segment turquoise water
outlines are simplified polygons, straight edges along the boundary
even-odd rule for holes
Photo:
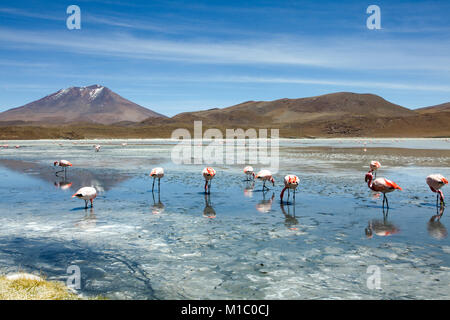
[[[0,273],[23,271],[42,273],[50,279],[66,281],[68,266],[80,266],[82,281],[80,293],[87,296],[101,294],[113,299],[405,299],[450,299],[450,244],[447,233],[448,213],[444,212],[440,221],[429,222],[437,213],[434,195],[425,183],[426,175],[437,172],[450,177],[450,143],[444,139],[339,139],[333,140],[280,140],[280,168],[275,176],[276,186],[266,193],[261,191],[262,183],[245,183],[241,165],[213,165],[217,171],[209,197],[203,193],[202,165],[175,165],[170,157],[174,143],[168,140],[144,140],[48,141],[8,141],[9,146],[22,145],[18,148],[0,149]],[[380,199],[368,189],[364,179],[370,159],[383,163],[377,177],[384,176],[398,183],[405,191],[388,194],[391,209],[384,216]],[[279,203],[283,176],[295,173],[301,179],[295,203]],[[93,208],[85,210],[83,201],[70,198],[77,188],[89,185],[100,191]],[[155,166],[164,166],[166,174],[161,183],[161,193],[152,194],[149,172]],[[368,266],[379,266],[381,289],[368,289]],[[66,159],[74,164],[65,178],[56,176],[52,161]],[[92,144],[102,144],[101,152],[94,152]],[[372,238],[365,234],[372,226]],[[385,230],[393,234],[383,237]]]

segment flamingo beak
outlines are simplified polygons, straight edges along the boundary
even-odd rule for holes
[[[448,180],[446,178],[442,178],[442,182],[445,184],[448,184]]]

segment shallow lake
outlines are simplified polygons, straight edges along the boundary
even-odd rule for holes
[[[436,219],[436,197],[425,184],[425,177],[434,172],[450,177],[450,143],[445,139],[353,139],[280,140],[279,169],[275,175],[276,185],[266,192],[261,192],[262,182],[246,183],[242,165],[213,164],[217,172],[209,197],[203,193],[204,180],[200,172],[206,164],[178,165],[171,160],[172,140],[153,140],[31,141],[4,141],[10,148],[0,148],[0,274],[22,271],[44,274],[48,279],[66,281],[68,266],[77,265],[81,272],[81,288],[78,292],[86,296],[101,295],[114,299],[450,299],[450,244],[447,233],[450,213],[444,212],[440,220]],[[404,189],[388,194],[390,211],[383,210],[381,197],[369,190],[364,180],[370,160],[379,160],[382,165],[377,176],[393,180]],[[279,196],[285,174],[296,174],[301,180],[294,202],[280,203]],[[95,186],[99,194],[92,208],[84,209],[84,202],[70,197],[80,186]],[[166,169],[160,192],[151,193],[152,181],[147,174],[157,165]],[[56,175],[53,162],[65,158],[73,163],[66,176]],[[368,286],[374,270],[379,270],[379,289]],[[94,152],[93,143],[102,145],[100,152]],[[443,188],[444,194],[449,194],[449,186]]]

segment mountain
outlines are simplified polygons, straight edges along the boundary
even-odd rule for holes
[[[279,128],[281,136],[286,137],[407,137],[433,137],[450,136],[450,127],[448,123],[450,119],[450,112],[445,114],[439,113],[439,117],[432,114],[423,114],[392,103],[376,95],[370,94],[359,94],[347,92],[339,92],[319,96],[296,99],[282,99],[271,101],[249,101],[222,109],[216,108],[202,111],[181,113],[171,118],[161,119],[149,118],[139,124],[141,126],[154,129],[159,128],[169,129],[182,128],[192,129],[194,120],[202,120],[204,129],[213,127],[223,130],[227,128]]]
[[[0,140],[12,139],[57,139],[128,138],[170,138],[175,129],[186,128],[192,132],[194,121],[203,120],[203,129],[216,128],[225,133],[225,129],[254,128],[279,129],[280,137],[323,137],[327,138],[336,137],[450,137],[450,112],[449,103],[417,110],[411,110],[392,103],[376,95],[341,92],[312,97],[296,99],[282,99],[271,101],[249,101],[221,109],[217,108],[201,111],[180,113],[170,118],[162,116],[146,109],[151,115],[143,119],[141,114],[131,120],[123,116],[110,118],[116,114],[101,112],[111,110],[115,104],[108,102],[97,105],[97,99],[103,99],[102,94],[115,98],[118,97],[129,104],[121,103],[121,107],[131,105],[142,108],[114,94],[107,89],[97,86],[84,88],[73,88],[62,90],[30,105],[40,111],[40,104],[48,106],[52,101],[61,99],[60,96],[68,95],[64,104],[55,103],[57,107],[48,110],[44,118],[41,113],[38,118],[48,120],[63,108],[67,114],[59,115],[67,123],[57,126],[48,126],[26,123],[33,115],[33,108],[27,108],[23,111],[16,111],[20,116],[7,118],[3,115],[18,109],[11,110],[0,115],[0,121],[5,117],[7,121],[0,122]],[[85,107],[90,117],[84,117],[85,113],[70,115],[74,104],[70,102],[69,96],[74,96],[78,104],[77,111]],[[97,113],[103,121],[87,123],[85,121],[96,119]],[[74,119],[80,123],[68,123],[68,119]],[[22,116],[25,110],[29,116]]]
[[[147,118],[164,116],[134,103],[120,96],[104,86],[96,85],[85,87],[73,87],[60,90],[41,99],[17,108],[11,109],[0,114],[0,121],[15,122],[20,121],[33,122],[41,124],[64,124],[78,122],[85,122],[103,124],[111,124],[123,121],[140,122]]]
[[[438,105],[433,106],[417,109],[415,111],[421,114],[426,114],[444,112],[450,112],[450,102],[446,103],[445,103]]]
[[[203,111],[181,113],[171,118],[164,121],[168,123],[179,122],[191,122],[195,120],[202,120],[205,124],[238,125],[279,125],[309,123],[313,121],[325,121],[345,119],[359,117],[373,118],[386,117],[406,117],[413,116],[417,113],[411,110],[389,102],[378,96],[370,94],[360,94],[345,92],[341,92],[306,98],[294,99],[282,99],[271,101],[249,101],[229,107],[221,109],[216,108]],[[153,123],[153,119],[147,119],[143,123]]]

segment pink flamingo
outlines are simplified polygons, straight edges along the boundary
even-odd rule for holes
[[[153,178],[152,192],[154,191],[154,187],[156,178],[158,178],[158,191],[160,191],[160,181],[164,176],[164,169],[160,167],[156,167],[158,168],[153,168],[149,176]]]
[[[213,168],[209,167],[207,167],[203,169],[202,173],[205,180],[205,193],[210,193],[211,183],[211,181],[214,177],[216,173],[216,172]]]
[[[394,191],[397,189],[402,190],[402,188],[396,184],[396,183],[384,178],[378,178],[374,180],[373,179],[373,174],[370,172],[368,172],[365,177],[365,181],[368,183],[368,187],[372,190],[376,192],[380,192],[383,193],[383,209],[385,201],[388,209],[389,207],[388,198],[387,200],[386,194]]]
[[[371,161],[370,166],[370,171],[368,172],[373,172],[374,174],[375,179],[376,177],[376,172],[381,166],[380,162],[376,161]]]
[[[438,205],[438,199],[440,199],[442,205],[446,206],[445,205],[443,192],[440,190],[444,185],[448,184],[448,180],[440,174],[431,174],[433,175],[429,175],[426,179],[426,182],[430,188],[432,192],[437,193],[436,204],[437,207]]]
[[[268,170],[264,170],[266,169],[259,171],[257,175],[256,176],[255,175],[256,179],[263,181],[263,192],[265,189],[269,190],[269,188],[265,186],[266,181],[271,181],[274,187],[275,182],[271,172]]]
[[[72,198],[76,197],[85,201],[85,208],[89,207],[88,206],[88,201],[92,202],[91,203],[91,207],[93,207],[93,201],[97,196],[97,192],[95,188],[91,187],[82,187],[84,188],[80,188],[76,193],[72,195]]]
[[[59,160],[61,161],[56,161],[54,162],[54,166],[58,166],[64,168],[60,171],[58,171],[57,170],[56,175],[61,172],[65,172],[63,173],[66,174],[66,171],[67,167],[72,167],[72,165],[69,161],[65,160]]]
[[[298,187],[299,183],[299,179],[297,176],[293,175],[288,175],[284,177],[284,182],[285,186],[281,192],[280,196],[280,200],[283,201],[284,192],[285,192],[287,188],[288,192],[288,200],[289,202],[290,191],[292,188],[294,193],[293,198],[295,202],[295,196],[296,188]]]
[[[246,174],[247,178],[246,180],[248,181],[250,180],[250,176],[252,176],[254,180],[255,176],[254,170],[252,166],[246,166],[243,171],[244,171],[244,174]]]

